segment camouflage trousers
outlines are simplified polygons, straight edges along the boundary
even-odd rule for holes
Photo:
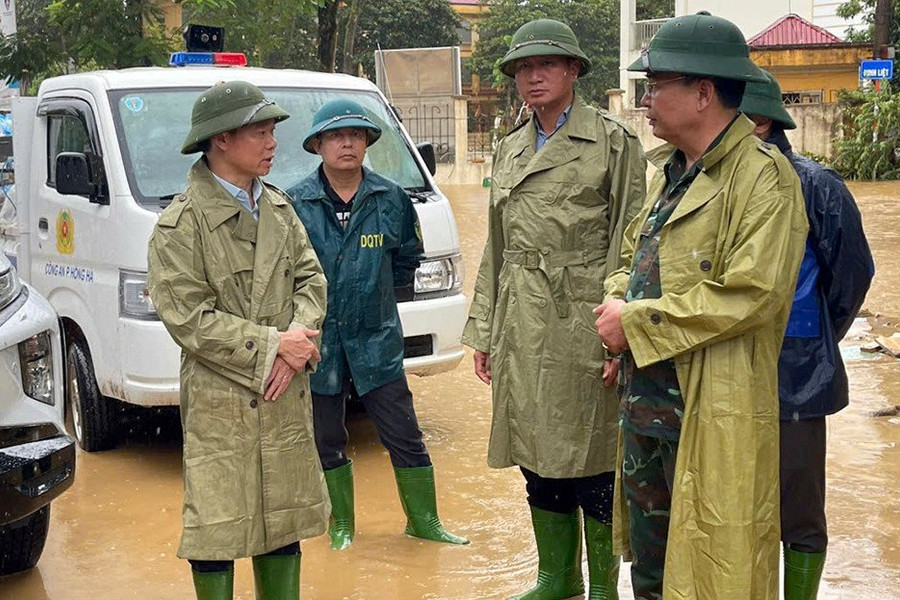
[[[663,579],[673,483],[678,441],[646,436],[631,431],[626,425],[623,429],[624,446],[622,482],[629,513],[630,543],[633,555],[631,575],[635,600],[662,600]]]

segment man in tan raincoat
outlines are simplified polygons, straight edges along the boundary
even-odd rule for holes
[[[647,154],[658,167],[641,214],[629,227],[623,246],[628,265],[606,279],[606,302],[596,309],[598,336],[613,351],[623,351],[622,444],[615,494],[628,508],[617,502],[616,538],[633,552],[632,583],[636,600],[773,600],[778,598],[779,507],[779,417],[777,362],[806,240],[807,222],[799,180],[779,149],[762,144],[753,134],[754,124],[737,111],[747,82],[766,80],[750,59],[747,45],[736,25],[703,12],[667,21],[631,70],[646,71],[647,81],[642,103],[655,135],[671,143]]]
[[[502,139],[494,158],[488,236],[463,341],[475,350],[475,374],[492,386],[493,416],[487,463],[496,469],[518,465],[524,474],[539,558],[538,584],[519,598],[523,600],[550,600],[582,594],[580,507],[583,512],[590,578],[589,598],[615,598],[619,559],[611,553],[612,499],[618,404],[614,386],[618,366],[595,340],[591,310],[602,296],[604,276],[619,267],[621,238],[629,221],[637,214],[645,191],[645,164],[640,144],[631,131],[602,111],[589,106],[574,94],[574,84],[591,66],[569,26],[557,21],[543,19],[524,24],[516,33],[501,66],[534,112],[534,117]]]
[[[184,528],[178,556],[190,560],[198,600],[225,600],[233,598],[233,558],[252,556],[258,599],[286,600],[299,598],[300,539],[321,534],[326,529],[330,506],[314,440],[307,370],[320,358],[314,340],[325,314],[326,280],[289,197],[259,179],[270,171],[275,150],[274,127],[289,116],[248,82],[222,82],[203,93],[194,104],[191,129],[182,149],[183,154],[204,152],[188,174],[189,188],[163,211],[149,243],[149,285],[152,302],[170,334],[182,348],[181,381],[181,412],[184,434]]]

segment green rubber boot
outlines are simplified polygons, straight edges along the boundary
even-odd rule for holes
[[[352,468],[352,461],[342,466],[324,471],[325,478],[332,506],[332,510],[328,532],[331,539],[331,548],[335,550],[342,550],[347,548],[352,542],[355,530],[354,499],[354,492]]]
[[[816,600],[819,584],[825,561],[826,553],[807,553],[795,551],[785,547],[784,552],[784,600]]]
[[[589,516],[585,516],[584,525],[588,557],[589,579],[589,587],[588,600],[619,600],[617,588],[619,573],[620,557],[612,554],[612,526],[604,524]]]
[[[233,565],[230,565],[227,571],[203,573],[191,569],[193,580],[197,600],[233,600],[233,590],[234,572]]]
[[[257,600],[299,600],[300,594],[300,554],[295,555],[268,555],[256,556],[252,558],[256,595]]]
[[[513,600],[560,600],[581,594],[585,591],[581,569],[581,529],[578,511],[564,514],[547,511],[532,506],[531,510],[533,527],[538,550],[539,562],[537,584],[525,593],[514,597]]]
[[[437,512],[433,465],[424,467],[406,468],[394,468],[401,503],[407,518],[406,534],[411,536],[434,541],[453,544],[468,544],[469,540],[446,531],[442,525]]]

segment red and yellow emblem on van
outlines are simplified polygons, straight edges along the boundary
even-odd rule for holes
[[[57,248],[58,252],[62,254],[72,254],[74,251],[74,221],[71,213],[67,210],[61,210],[56,220]]]

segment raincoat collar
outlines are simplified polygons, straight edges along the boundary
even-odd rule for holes
[[[784,130],[780,129],[773,130],[765,141],[776,146],[783,154],[787,155],[792,153],[792,147],[784,131]]]
[[[206,218],[210,230],[216,229],[236,214],[239,218],[234,230],[234,235],[240,239],[256,242],[258,225],[256,219],[242,207],[238,200],[218,182],[209,168],[203,157],[194,163],[188,175],[188,185],[193,191],[192,200],[198,204]],[[259,197],[260,202],[265,198],[273,205],[280,206],[288,203],[280,194],[268,193],[267,184],[262,182],[263,192]]]
[[[302,201],[313,201],[330,202],[325,190],[322,180],[319,174],[319,167],[315,171],[305,178],[297,187],[297,198]],[[369,168],[362,166],[363,174],[362,180],[354,198],[354,203],[360,202],[366,197],[374,193],[385,191],[389,188],[385,184],[381,182]]]
[[[535,151],[536,137],[536,129],[533,125],[522,127],[509,136],[510,154],[516,165],[518,173],[512,187],[517,186],[530,175],[557,167],[578,158],[583,150],[574,140],[583,140],[595,142],[599,139],[598,122],[594,113],[580,97],[576,96],[571,107],[571,112],[565,123],[548,139],[541,152]]]
[[[752,134],[755,127],[754,123],[743,114],[739,114],[726,128],[713,144],[711,148],[707,150],[698,162],[702,162],[702,171],[706,171],[720,162],[744,138]],[[667,143],[646,152],[647,158],[657,169],[662,169],[671,160],[673,153],[678,150],[674,145]]]

